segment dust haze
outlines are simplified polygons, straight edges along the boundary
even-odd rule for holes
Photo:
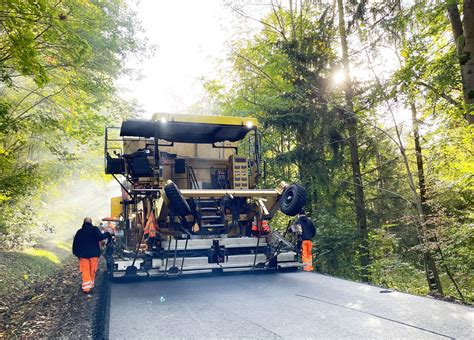
[[[58,192],[54,194],[54,197],[49,197],[42,202],[43,206],[41,219],[47,225],[51,227],[50,236],[59,241],[71,241],[75,233],[82,225],[84,217],[91,217],[94,225],[98,226],[102,218],[110,216],[110,198],[121,195],[119,186],[115,180],[91,179],[82,179],[76,178],[76,179],[60,187]]]

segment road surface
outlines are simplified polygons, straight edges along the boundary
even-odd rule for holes
[[[389,291],[380,288],[312,273],[282,273],[229,274],[218,276],[191,276],[173,279],[117,283],[111,285],[109,339],[218,338],[393,338],[444,339],[449,338],[474,339],[474,312],[473,308],[427,298]]]

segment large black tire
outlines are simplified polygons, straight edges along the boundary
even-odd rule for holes
[[[170,183],[164,186],[164,190],[169,201],[176,214],[182,217],[192,214],[191,210],[188,204],[177,187],[174,183]]]
[[[287,187],[283,193],[281,200],[280,210],[285,214],[289,216],[294,216],[300,212],[305,205],[307,201],[307,194],[305,189],[301,186],[296,184],[292,184]]]

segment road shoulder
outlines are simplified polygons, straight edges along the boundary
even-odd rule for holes
[[[80,287],[81,278],[78,269],[77,258],[71,256],[64,260],[63,265],[42,282],[39,282],[10,298],[8,307],[0,316],[3,329],[0,330],[0,338],[80,338],[107,338],[108,324],[106,303],[108,303],[108,280],[105,274],[105,261],[101,260],[101,265],[96,280],[96,286],[92,294],[88,295],[84,294]]]

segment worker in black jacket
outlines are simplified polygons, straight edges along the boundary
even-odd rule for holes
[[[316,234],[316,229],[312,221],[308,218],[302,209],[298,215],[298,218],[295,222],[295,228],[298,232],[301,243],[301,250],[303,266],[303,270],[308,271],[313,271],[314,269],[312,263],[313,262],[312,255],[313,242],[312,241]]]
[[[84,293],[88,293],[93,289],[94,285],[95,277],[98,266],[100,254],[100,241],[106,239],[111,240],[111,234],[107,232],[102,233],[98,227],[93,226],[91,218],[86,217],[81,229],[78,230],[74,238],[73,245],[73,254],[79,258],[79,265],[82,276],[82,289]]]

